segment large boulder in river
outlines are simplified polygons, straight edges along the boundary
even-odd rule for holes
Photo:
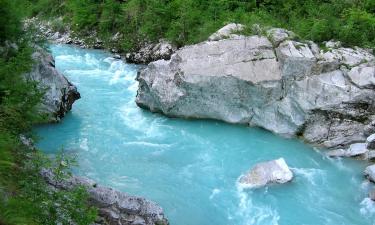
[[[72,108],[72,104],[81,97],[76,87],[73,84],[69,82],[67,78],[56,70],[54,60],[52,56],[44,50],[42,48],[36,47],[36,51],[31,55],[35,62],[33,66],[32,71],[24,75],[27,80],[36,81],[40,89],[46,91],[43,98],[39,109],[42,114],[45,114],[50,122],[57,122]]]
[[[239,182],[241,187],[248,188],[255,188],[264,186],[271,183],[285,183],[291,181],[293,177],[293,173],[291,172],[283,158],[279,158],[279,159],[261,163],[257,164],[248,172],[244,175],[240,177]]]
[[[136,102],[141,107],[173,117],[216,119],[232,123],[238,123],[261,127],[276,133],[288,136],[301,136],[310,142],[327,147],[338,147],[365,141],[364,129],[373,119],[375,112],[375,91],[370,80],[365,80],[374,75],[371,71],[374,67],[375,57],[363,49],[336,48],[323,51],[313,42],[301,42],[290,40],[287,32],[280,40],[284,40],[278,45],[274,44],[265,36],[238,36],[224,40],[204,42],[179,49],[168,61],[164,60],[154,61],[138,74],[139,87]]]

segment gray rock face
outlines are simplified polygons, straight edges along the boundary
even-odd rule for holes
[[[293,39],[295,36],[296,35],[292,32],[284,29],[278,28],[274,28],[270,29],[266,32],[268,37],[273,44],[273,45],[277,47],[281,43],[286,40],[291,39]]]
[[[167,60],[170,59],[171,55],[176,51],[176,47],[172,44],[169,42],[165,40],[161,40],[157,43],[148,43],[138,51],[137,52],[127,53],[125,56],[126,61],[130,63],[146,64],[153,61],[161,59]]]
[[[364,174],[370,181],[375,182],[375,164],[367,167],[366,168],[364,172]]]
[[[294,41],[287,38],[276,47],[268,38],[263,36],[237,37],[216,41],[204,42],[179,49],[168,61],[164,60],[153,62],[138,74],[139,87],[136,102],[141,107],[173,117],[196,118],[207,118],[262,127],[276,133],[288,136],[301,136],[311,143],[332,148],[365,141],[364,129],[373,119],[375,112],[375,91],[369,78],[374,68],[375,57],[363,49],[334,48],[326,52],[320,51],[318,46],[312,42],[305,43]]]
[[[39,87],[43,90],[45,90],[45,94],[43,98],[42,103],[40,107],[40,112],[47,115],[49,121],[56,122],[60,120],[72,107],[73,102],[81,97],[75,86],[69,82],[65,76],[58,72],[55,68],[54,60],[51,55],[41,48],[37,47],[35,52],[32,55],[32,57],[35,61],[31,72],[24,75],[25,79],[38,82]]]
[[[264,186],[271,183],[277,183],[282,184],[291,181],[293,177],[293,173],[291,172],[283,158],[279,158],[279,159],[271,161],[265,162],[260,163],[255,165],[251,170],[244,175],[240,177],[239,182],[242,187],[247,188],[256,188]]]
[[[102,186],[89,179],[82,177],[73,176],[70,178],[60,182],[55,181],[53,174],[50,170],[42,170],[41,174],[51,186],[61,189],[71,189],[77,186],[83,186],[88,190],[90,203],[99,209],[99,215],[104,220],[99,222],[100,224],[119,225],[168,225],[169,223],[164,214],[162,208],[155,203],[144,198],[130,195],[107,187]]]

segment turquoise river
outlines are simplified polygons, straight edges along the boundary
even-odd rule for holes
[[[57,69],[67,76],[69,80],[77,86],[82,98],[75,103],[72,110],[60,123],[41,126],[34,128],[41,139],[37,146],[48,154],[53,154],[63,148],[69,153],[77,155],[79,167],[73,172],[93,179],[100,183],[132,194],[146,197],[160,204],[163,208],[172,225],[267,225],[271,224],[290,225],[311,225],[330,224],[334,225],[375,224],[375,205],[367,197],[368,190],[373,187],[363,179],[362,171],[367,164],[354,160],[329,159],[321,152],[295,139],[286,139],[261,129],[227,124],[221,122],[206,120],[188,120],[168,118],[162,115],[148,112],[137,107],[135,101],[137,86],[135,79],[139,66],[125,63],[112,57],[108,52],[96,50],[85,50],[65,45],[52,45],[50,48],[55,58]],[[254,190],[242,190],[237,184],[238,177],[258,162],[275,159],[283,156],[295,175],[293,182],[282,185],[275,185]]]

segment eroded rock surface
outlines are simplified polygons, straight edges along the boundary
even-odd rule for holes
[[[293,173],[291,172],[283,158],[279,158],[279,159],[266,162],[259,163],[254,166],[251,170],[244,175],[240,177],[239,182],[242,187],[247,188],[256,188],[264,186],[271,183],[277,183],[282,184],[291,181],[293,177]]]
[[[240,37],[240,35],[236,34],[244,30],[245,26],[241,24],[231,23],[223,27],[213,34],[207,39],[210,41],[216,41],[228,38],[236,38]]]
[[[173,117],[196,118],[207,118],[262,127],[276,133],[288,136],[301,136],[309,142],[331,148],[335,148],[365,141],[364,128],[373,120],[372,116],[375,112],[375,93],[373,86],[375,57],[365,50],[360,48],[350,49],[334,45],[326,51],[320,50],[316,43],[291,40],[292,33],[284,30],[268,31],[269,36],[238,36],[221,40],[204,42],[179,49],[170,59],[152,62],[138,74],[139,87],[136,102],[141,107]],[[272,33],[278,40],[268,38]]]
[[[99,224],[118,225],[168,225],[169,223],[165,216],[161,207],[155,203],[142,197],[132,196],[107,187],[102,186],[87,178],[74,176],[58,182],[54,178],[53,172],[43,169],[41,173],[48,183],[52,186],[59,189],[71,189],[78,186],[82,186],[87,189],[89,196],[90,204],[91,204],[98,208],[98,212],[100,217],[98,222]]]
[[[41,104],[39,109],[42,114],[45,114],[50,122],[57,122],[71,109],[73,104],[76,100],[80,98],[80,94],[75,86],[69,82],[67,78],[56,70],[54,61],[53,57],[42,48],[36,47],[36,51],[31,55],[35,62],[33,66],[32,71],[24,75],[26,79],[37,82],[41,90],[46,90]]]
[[[161,59],[168,60],[170,59],[171,55],[175,52],[177,48],[171,43],[165,40],[159,40],[159,42],[157,43],[145,43],[144,46],[137,51],[135,52],[127,53],[125,56],[126,61],[129,63],[146,64],[153,61]]]

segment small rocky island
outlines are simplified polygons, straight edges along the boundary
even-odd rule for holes
[[[255,188],[262,187],[269,184],[276,183],[282,184],[290,181],[293,179],[293,175],[292,171],[291,171],[283,158],[278,159],[274,160],[257,164],[248,172],[244,175],[239,178],[239,184],[244,188]]]

